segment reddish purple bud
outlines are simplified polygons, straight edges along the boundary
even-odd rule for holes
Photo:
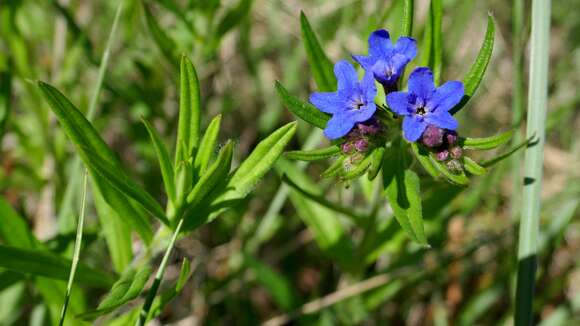
[[[344,154],[349,154],[353,152],[354,150],[354,146],[352,142],[346,142],[341,145],[341,149]]]
[[[441,151],[436,153],[436,157],[438,161],[444,161],[448,159],[449,155],[449,151],[445,150],[443,150]]]
[[[374,135],[380,132],[380,127],[376,120],[372,120],[364,123],[359,123],[357,126],[360,131],[361,135]]]
[[[462,149],[458,146],[456,146],[452,148],[451,147],[450,151],[449,151],[452,158],[457,159],[461,158],[462,154]]]
[[[448,144],[451,145],[455,144],[457,141],[457,133],[454,131],[448,131],[446,134],[446,139]]]
[[[443,142],[443,137],[444,131],[440,128],[433,125],[429,125],[424,132],[422,136],[422,141],[427,147],[431,147],[431,148],[440,146]]]
[[[358,152],[366,152],[368,148],[368,141],[364,139],[360,139],[356,141],[355,140],[354,146]]]

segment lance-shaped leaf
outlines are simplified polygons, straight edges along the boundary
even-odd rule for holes
[[[285,310],[288,310],[295,306],[298,301],[298,296],[294,291],[295,287],[291,281],[267,265],[267,264],[260,261],[249,254],[245,254],[244,257],[244,263],[254,275],[257,283],[264,287],[271,295],[276,304]]]
[[[383,182],[385,189],[385,194],[394,213],[395,217],[405,232],[409,235],[411,239],[424,246],[428,246],[424,230],[419,177],[409,168],[410,159],[405,149],[398,146],[388,151],[385,155],[383,170]]]
[[[253,0],[240,0],[237,6],[228,11],[223,17],[220,21],[217,27],[216,31],[216,35],[217,39],[221,39],[225,34],[242,21],[249,13],[253,3]]]
[[[383,147],[378,147],[372,154],[372,160],[369,168],[367,178],[371,181],[375,179],[379,173],[382,167],[382,163],[384,158],[385,152],[385,148]]]
[[[200,124],[201,114],[200,89],[199,82],[196,71],[193,65],[186,56],[182,56],[180,64],[180,99],[179,112],[178,131],[176,141],[176,152],[175,165],[179,164],[180,162],[189,158],[192,154],[193,149],[198,147],[200,135]]]
[[[38,249],[27,249],[0,245],[0,267],[11,271],[62,280],[68,280],[70,267],[72,262],[49,251]],[[107,287],[112,284],[112,280],[110,276],[104,273],[95,270],[84,265],[78,265],[76,281],[87,284],[97,286]]]
[[[147,266],[138,271],[131,269],[124,273],[119,280],[114,283],[110,291],[98,306],[96,310],[83,313],[76,317],[87,320],[92,320],[98,317],[106,314],[118,308],[139,296],[142,291],[152,272],[150,267]]]
[[[332,62],[328,58],[324,52],[305,14],[301,12],[300,20],[303,43],[307,54],[309,64],[311,68],[314,79],[320,91],[328,92],[336,90],[336,79],[334,75]]]
[[[478,164],[470,158],[466,156],[464,156],[463,160],[464,166],[466,171],[474,175],[483,175],[487,172],[486,169]]]
[[[503,133],[494,136],[483,138],[468,138],[460,139],[460,144],[464,149],[487,150],[493,149],[498,147],[508,142],[513,137],[514,130],[510,130]]]
[[[344,168],[344,162],[346,158],[345,156],[341,156],[335,160],[326,170],[321,173],[321,177],[324,178],[329,178],[335,176],[341,172]]]
[[[430,153],[422,146],[417,144],[414,141],[411,145],[412,150],[419,162],[423,167],[432,177],[436,178],[439,176],[439,172],[430,158]]]
[[[335,156],[340,153],[340,146],[329,146],[329,147],[318,149],[310,150],[306,150],[290,151],[285,153],[284,156],[289,159],[294,160],[309,161],[313,161],[320,160]]]
[[[486,34],[478,55],[474,63],[463,80],[465,92],[465,94],[460,103],[450,111],[453,114],[459,111],[470,99],[474,94],[483,79],[492,55],[494,43],[495,24],[491,15],[488,15],[488,20]]]
[[[216,160],[201,177],[187,197],[186,201],[189,206],[194,207],[200,203],[218,184],[226,179],[231,167],[231,163],[233,154],[233,145],[231,141],[229,141],[221,150]]]
[[[39,88],[56,116],[65,132],[75,146],[85,164],[98,185],[106,201],[117,210],[129,213],[134,210],[121,194],[124,187],[112,183],[129,179],[123,174],[121,165],[111,150],[98,134],[92,125],[76,107],[61,93],[55,88],[43,82],[38,82]],[[158,204],[148,195],[134,197],[126,193],[163,221],[166,220],[163,211]],[[147,233],[142,233],[144,229],[148,229],[148,223],[136,214],[123,215],[123,217],[131,220],[132,225],[138,225],[135,230],[140,231],[142,237],[147,238]],[[116,174],[118,178],[114,180],[99,180],[94,178],[96,173],[109,175]],[[132,191],[132,195],[143,194],[143,190]],[[109,185],[117,189],[104,189]],[[103,173],[96,172],[98,168]]]
[[[159,163],[164,184],[165,190],[171,202],[175,203],[176,197],[175,193],[174,172],[172,163],[167,148],[164,143],[156,129],[147,121],[143,118],[142,120],[149,134],[156,153],[157,157]]]
[[[487,168],[492,166],[511,156],[513,154],[519,150],[532,143],[535,141],[540,141],[534,136],[530,137],[530,138],[515,146],[506,152],[501,154],[498,156],[492,159],[482,162],[480,165]]]
[[[144,1],[143,4],[147,27],[156,45],[169,62],[176,67],[176,59],[177,57],[175,51],[177,46],[174,40],[170,38],[160,26],[156,19],[151,12]]]
[[[209,163],[216,146],[219,134],[222,115],[218,115],[212,119],[206,130],[200,143],[199,148],[196,154],[194,164],[194,168],[198,175],[202,175],[205,171]]]
[[[366,173],[370,166],[373,161],[373,152],[367,153],[363,160],[359,162],[355,165],[350,167],[348,170],[346,168],[340,175],[341,179],[346,181],[354,179],[361,176]]]
[[[431,154],[429,158],[432,164],[443,177],[448,181],[454,184],[462,186],[466,186],[469,184],[469,180],[464,171],[463,170],[455,172],[450,171],[444,162],[437,161]]]
[[[296,122],[291,122],[280,128],[275,131],[265,139],[260,142],[248,157],[233,174],[226,186],[226,192],[215,201],[220,202],[228,200],[242,199],[251,191],[260,180],[273,166],[296,131]]]
[[[321,129],[325,128],[328,120],[330,119],[330,116],[320,111],[310,104],[302,101],[288,93],[288,91],[278,82],[276,82],[276,88],[278,95],[282,102],[282,104],[298,117],[303,120]]]

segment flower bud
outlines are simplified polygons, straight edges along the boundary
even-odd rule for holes
[[[454,131],[447,131],[446,136],[447,143],[450,145],[454,145],[457,141],[457,133]]]
[[[344,154],[349,154],[353,152],[355,148],[352,142],[346,142],[341,145],[341,149]]]
[[[367,140],[365,139],[359,139],[355,141],[354,146],[358,152],[366,152],[368,148],[369,145]]]
[[[427,147],[431,147],[432,148],[440,146],[443,142],[443,137],[444,131],[440,128],[433,125],[429,125],[424,132],[422,136],[422,141]]]
[[[449,150],[451,157],[455,159],[458,159],[462,157],[462,151],[461,147],[457,146],[455,146]]]
[[[447,150],[443,150],[441,151],[436,153],[436,159],[439,161],[446,161],[449,157],[449,151]]]
[[[461,163],[457,160],[454,159],[447,162],[446,165],[449,170],[454,173],[459,173],[462,171],[462,167]]]

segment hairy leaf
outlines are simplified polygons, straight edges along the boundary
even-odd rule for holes
[[[149,134],[157,156],[159,163],[164,184],[165,190],[171,202],[175,203],[176,197],[175,191],[174,174],[173,166],[167,148],[163,142],[160,135],[157,131],[149,122],[142,118],[142,120]]]
[[[194,163],[194,168],[197,174],[198,175],[202,175],[205,171],[209,163],[216,146],[219,134],[222,115],[218,115],[212,119],[206,130],[200,143],[199,150],[197,151]]]
[[[179,112],[178,131],[176,141],[176,154],[175,163],[176,167],[182,161],[187,159],[191,156],[194,149],[199,146],[201,112],[200,87],[198,77],[195,68],[189,59],[185,55],[181,57],[180,68],[180,97]]]
[[[498,135],[493,136],[484,138],[468,138],[460,139],[460,145],[466,149],[487,150],[496,148],[508,142],[513,137],[514,130],[510,130],[505,132]]]
[[[319,149],[301,151],[303,150],[284,152],[284,156],[289,159],[294,160],[309,161],[313,161],[320,160],[335,156],[337,154],[341,151],[339,146],[330,146],[325,148]]]
[[[303,43],[307,54],[309,64],[311,68],[313,77],[320,91],[330,92],[336,90],[336,79],[333,70],[333,65],[326,55],[315,34],[312,29],[310,24],[304,12],[301,12],[300,19]]]
[[[324,129],[328,120],[330,119],[330,116],[320,111],[310,104],[303,102],[297,98],[288,93],[288,91],[278,82],[276,82],[276,89],[279,97],[284,105],[293,113],[298,117],[303,120],[321,129]]]

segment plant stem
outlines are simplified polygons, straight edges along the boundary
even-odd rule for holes
[[[545,141],[545,125],[547,106],[547,89],[549,58],[550,0],[532,0],[530,75],[530,81],[528,95],[527,138],[534,137],[534,141],[529,144],[525,154],[522,207],[522,213],[520,219],[518,260],[518,268],[515,304],[515,326],[532,325],[533,321],[533,300],[537,254],[537,244],[539,233],[539,217],[541,202],[542,168],[543,164],[543,148]]]
[[[166,269],[168,261],[174,247],[178,234],[179,234],[184,221],[185,219],[181,218],[174,232],[170,242],[167,248],[163,258],[156,275],[154,282],[151,287],[147,295],[146,300],[141,310],[139,315],[139,319],[135,325],[143,326],[147,321],[148,316],[154,300],[158,291]]]
[[[525,93],[523,79],[524,72],[523,65],[523,53],[524,43],[523,30],[525,9],[523,0],[515,0],[513,4],[512,15],[512,27],[513,39],[512,43],[513,51],[513,80],[512,85],[513,89],[512,100],[512,126],[517,129],[514,134],[512,145],[515,146],[523,141],[522,135],[519,131],[524,114],[524,97]],[[515,219],[517,218],[521,200],[521,168],[522,154],[519,152],[515,152],[511,159],[513,175],[511,202],[511,216]]]
[[[82,196],[80,213],[77,227],[73,258],[70,271],[64,303],[62,308],[61,313],[59,324],[61,326],[64,324],[65,317],[70,299],[72,288],[78,264],[82,242],[83,230],[86,205],[87,186],[88,180],[88,174],[86,170],[83,177],[83,191]]]

